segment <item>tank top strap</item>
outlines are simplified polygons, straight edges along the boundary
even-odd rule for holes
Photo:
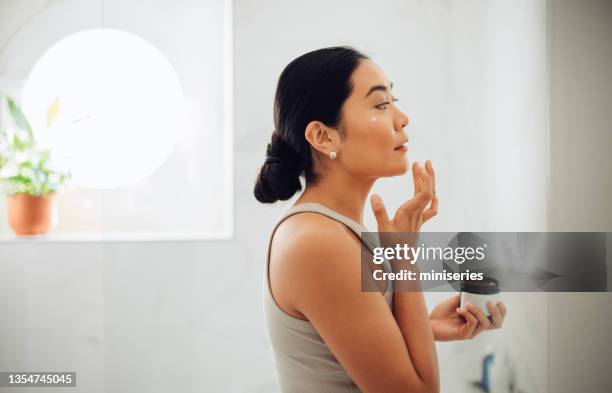
[[[379,247],[379,242],[375,232],[370,232],[366,227],[347,217],[321,204],[313,202],[307,202],[299,204],[293,206],[284,213],[278,221],[274,228],[273,232],[280,223],[290,216],[297,213],[304,212],[314,212],[322,214],[342,223],[352,230],[366,247],[371,250],[375,247]]]

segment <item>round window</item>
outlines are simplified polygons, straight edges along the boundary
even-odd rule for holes
[[[173,151],[186,124],[184,97],[178,76],[167,58],[154,46],[132,33],[109,29],[97,29],[79,32],[61,40],[49,48],[35,64],[25,84],[22,98],[24,111],[31,121],[35,137],[40,145],[51,148],[55,164],[72,172],[72,185],[100,189],[116,188],[132,184],[150,175],[166,161]]]

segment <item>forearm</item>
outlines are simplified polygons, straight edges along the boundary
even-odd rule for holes
[[[439,372],[434,338],[422,292],[399,292],[394,294],[394,314],[403,336],[411,359],[417,374],[425,386],[431,387],[431,391],[435,392],[439,391]]]
[[[405,286],[395,285],[398,291],[394,293],[394,315],[405,341],[407,349],[416,373],[427,391],[439,392],[439,371],[434,337],[430,322],[429,315],[422,290],[416,281]],[[418,272],[415,266],[408,263],[395,265],[393,270],[400,269],[407,269]]]

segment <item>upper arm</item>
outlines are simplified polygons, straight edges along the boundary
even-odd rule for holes
[[[342,231],[329,227],[300,234],[295,240],[292,257],[292,267],[287,277],[292,283],[292,305],[308,318],[338,360],[364,392],[392,392],[419,391],[421,384],[410,358],[404,338],[390,308],[380,292],[361,292],[361,250],[357,239]]]

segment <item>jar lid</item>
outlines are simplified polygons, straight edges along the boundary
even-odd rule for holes
[[[461,286],[461,290],[465,292],[476,294],[496,294],[500,292],[499,282],[495,279],[489,277],[485,277],[481,280],[470,280],[462,281]]]

